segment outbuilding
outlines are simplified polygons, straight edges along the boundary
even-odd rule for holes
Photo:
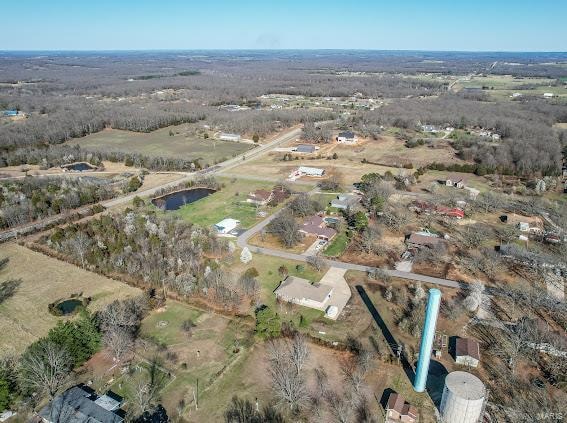
[[[459,338],[456,340],[455,353],[455,359],[456,363],[470,367],[477,367],[480,361],[480,353],[479,344],[476,340],[469,338]]]
[[[337,142],[345,144],[354,144],[357,142],[357,138],[353,131],[343,131],[338,134],[337,138]]]
[[[227,234],[231,232],[233,230],[240,225],[240,221],[235,219],[230,218],[224,219],[213,226],[218,233],[223,234]]]

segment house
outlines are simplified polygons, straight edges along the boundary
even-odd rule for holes
[[[219,137],[220,140],[231,141],[240,141],[241,137],[239,134],[227,133],[221,133]]]
[[[435,236],[430,236],[418,233],[412,233],[406,240],[407,245],[411,248],[412,247],[418,249],[425,247],[430,248],[435,248],[440,245],[444,245],[444,240],[441,239]]]
[[[456,340],[455,353],[455,360],[457,364],[459,364],[471,367],[477,367],[480,361],[480,355],[479,344],[477,341],[470,338],[459,338]]]
[[[458,175],[451,175],[446,178],[445,183],[446,186],[452,186],[460,189],[465,187],[465,182],[464,178]]]
[[[46,423],[54,423],[63,421],[71,423],[119,423],[123,422],[125,413],[120,408],[124,400],[118,395],[110,391],[105,395],[99,397],[92,389],[84,385],[78,385],[71,388],[55,398],[51,403],[40,410],[39,417]]]
[[[272,199],[273,197],[273,191],[269,191],[261,189],[251,192],[248,196],[246,202],[251,203],[258,205],[265,205],[269,203]]]
[[[543,97],[546,98],[553,98],[554,96],[554,94],[552,93],[547,92],[543,94]]]
[[[321,177],[325,174],[325,170],[324,169],[302,166],[301,165],[298,169],[291,173],[288,179],[291,180],[295,180],[303,176],[317,177]]]
[[[272,194],[272,198],[270,199],[270,203],[275,205],[279,204],[285,200],[290,197],[291,193],[285,188],[282,186],[277,185],[279,186],[274,186],[274,187],[271,192]]]
[[[330,202],[330,206],[342,210],[346,210],[347,208],[355,206],[360,201],[360,197],[354,194],[340,194]]]
[[[305,235],[315,235],[319,239],[329,241],[337,235],[337,231],[331,228],[326,227],[323,217],[315,215],[308,218],[299,229],[299,232]]]
[[[517,224],[517,228],[522,232],[527,232],[530,230],[530,226],[529,223],[525,222],[520,222]]]
[[[438,128],[436,126],[432,125],[422,125],[421,127],[423,132],[435,133],[439,132]]]
[[[318,148],[314,145],[308,144],[302,144],[295,147],[295,149],[293,151],[300,153],[310,154],[315,152]]]
[[[436,212],[441,215],[451,217],[458,219],[463,219],[465,215],[464,211],[461,209],[456,207],[452,208],[441,206],[440,206],[436,208]]]
[[[386,413],[386,423],[395,422],[399,422],[412,423],[417,421],[417,409],[413,406],[405,402],[405,398],[401,395],[393,392],[390,395],[385,409]]]
[[[8,117],[16,117],[18,115],[18,111],[16,110],[4,110],[2,113],[3,116]]]
[[[237,227],[240,223],[240,221],[234,219],[228,218],[226,218],[214,225],[214,227],[217,232],[221,234],[227,234],[229,233]]]
[[[331,297],[334,289],[330,286],[322,284],[312,284],[306,279],[290,276],[288,276],[278,287],[274,292],[277,298],[285,301],[290,302],[304,306],[325,311],[329,300]]]
[[[337,137],[337,142],[345,144],[354,144],[357,142],[357,138],[353,131],[344,131],[339,133]]]
[[[451,217],[458,219],[462,219],[465,215],[462,209],[457,207],[451,208],[443,206],[437,206],[429,202],[421,201],[416,200],[412,202],[408,208],[412,211],[419,213],[423,213],[427,215],[434,214]]]

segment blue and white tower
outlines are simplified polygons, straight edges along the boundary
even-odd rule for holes
[[[441,298],[441,290],[433,288],[429,290],[428,302],[427,303],[425,320],[422,333],[419,355],[415,378],[413,387],[416,392],[422,392],[426,389],[426,384],[435,333]]]

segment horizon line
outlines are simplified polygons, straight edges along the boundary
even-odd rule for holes
[[[87,53],[91,52],[95,53],[106,52],[179,52],[202,51],[232,51],[236,52],[243,51],[274,52],[297,51],[327,51],[344,52],[348,51],[371,52],[411,52],[434,53],[540,53],[567,54],[567,50],[564,51],[560,50],[454,50],[432,49],[383,49],[361,48],[172,48],[142,49],[134,48],[132,49],[0,49],[0,53],[47,53],[82,52]]]

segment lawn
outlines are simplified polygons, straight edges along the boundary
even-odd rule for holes
[[[54,316],[48,312],[48,305],[60,299],[66,298],[75,293],[81,293],[86,297],[92,297],[92,303],[87,307],[89,311],[99,310],[114,300],[139,295],[141,291],[127,285],[81,269],[73,265],[46,256],[13,243],[0,244],[0,257],[9,257],[10,261],[4,270],[0,271],[0,281],[11,279],[21,279],[21,283],[13,296],[0,304],[0,351],[18,353],[23,351],[27,346],[39,338],[46,335],[51,328],[67,318]]]
[[[342,232],[336,236],[332,241],[328,247],[324,250],[323,254],[328,257],[338,257],[345,251],[347,247],[349,242],[349,238],[347,237],[346,233]]]
[[[141,133],[121,130],[109,129],[81,138],[71,140],[68,144],[79,145],[84,149],[135,153],[155,157],[161,156],[191,160],[199,159],[203,165],[216,163],[248,151],[252,146],[248,143],[204,139],[196,135],[189,124],[164,128],[148,133]],[[170,131],[173,131],[174,135],[170,136]]]
[[[210,226],[226,218],[231,218],[239,220],[242,228],[249,228],[262,219],[256,216],[257,208],[255,205],[245,202],[249,192],[259,189],[264,189],[271,190],[274,184],[270,182],[258,182],[258,181],[218,179],[226,185],[219,191],[207,197],[182,207],[174,213],[186,220],[202,226]],[[269,212],[271,208],[263,208]]]
[[[193,390],[199,386],[199,397],[204,399],[209,386],[216,382],[222,372],[242,355],[246,355],[253,342],[253,326],[243,321],[201,311],[182,303],[168,300],[166,307],[151,313],[142,323],[141,337],[151,341],[152,347],[137,352],[140,359],[148,360],[157,354],[161,355],[165,366],[174,377],[161,392],[164,405],[169,410],[174,410],[182,398],[188,404],[193,403]],[[194,326],[189,333],[183,328],[183,322],[191,320]]]

